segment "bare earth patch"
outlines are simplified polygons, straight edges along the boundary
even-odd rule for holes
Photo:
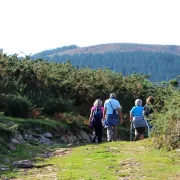
[[[32,168],[28,169],[19,169],[17,170],[21,172],[21,174],[19,178],[11,179],[9,180],[58,180],[57,176],[58,170],[57,166],[53,165],[43,165],[41,166],[36,166]],[[70,148],[59,148],[54,152],[54,156],[62,157],[72,152],[72,149]]]

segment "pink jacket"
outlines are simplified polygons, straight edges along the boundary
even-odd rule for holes
[[[91,109],[91,111],[94,111],[96,107],[97,106],[93,106]],[[104,107],[102,105],[101,107],[101,111],[103,112],[104,111]]]

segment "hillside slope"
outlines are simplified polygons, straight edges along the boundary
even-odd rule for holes
[[[151,45],[145,44],[115,43],[110,44],[104,44],[85,47],[79,47],[75,45],[67,46],[46,51],[41,52],[36,54],[32,56],[32,59],[36,59],[39,58],[44,59],[50,61],[59,62],[61,63],[70,60],[73,65],[81,67],[82,66],[86,66],[90,67],[94,69],[102,68],[108,68],[116,72],[120,72],[124,75],[135,73],[151,74],[150,80],[155,81],[153,82],[168,81],[174,78],[179,75],[180,59],[180,46],[170,45]]]
[[[180,55],[180,46],[172,45],[161,45],[145,44],[127,43],[112,43],[110,44],[103,44],[90,46],[84,47],[79,47],[75,45],[72,45],[67,47],[65,46],[61,48],[52,49],[52,50],[43,51],[44,53],[48,51],[49,53],[50,51],[49,56],[60,55],[65,55],[84,54],[88,53],[97,54],[103,54],[107,52],[131,52],[138,51],[157,52],[163,52],[170,53],[178,55]],[[35,56],[39,54],[39,53],[36,54],[32,56]],[[59,53],[58,51],[59,49]]]

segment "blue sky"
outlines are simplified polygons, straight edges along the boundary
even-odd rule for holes
[[[179,9],[180,5],[180,0],[0,0],[1,9],[0,14],[1,19],[0,34],[0,48],[3,48],[3,51],[8,54],[13,54],[13,53],[30,55],[41,51],[74,44],[81,47],[109,43],[134,43],[157,44],[169,44],[180,45],[180,28],[179,21],[180,13]]]

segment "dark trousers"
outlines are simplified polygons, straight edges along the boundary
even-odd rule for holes
[[[145,131],[145,127],[139,127],[135,128],[135,140],[134,138],[135,141],[139,140],[141,135],[144,135]]]
[[[102,142],[102,123],[96,123],[98,124],[94,124],[93,128],[95,132],[93,136],[93,140],[92,138],[93,143],[95,143],[97,138],[99,144],[100,143]]]

